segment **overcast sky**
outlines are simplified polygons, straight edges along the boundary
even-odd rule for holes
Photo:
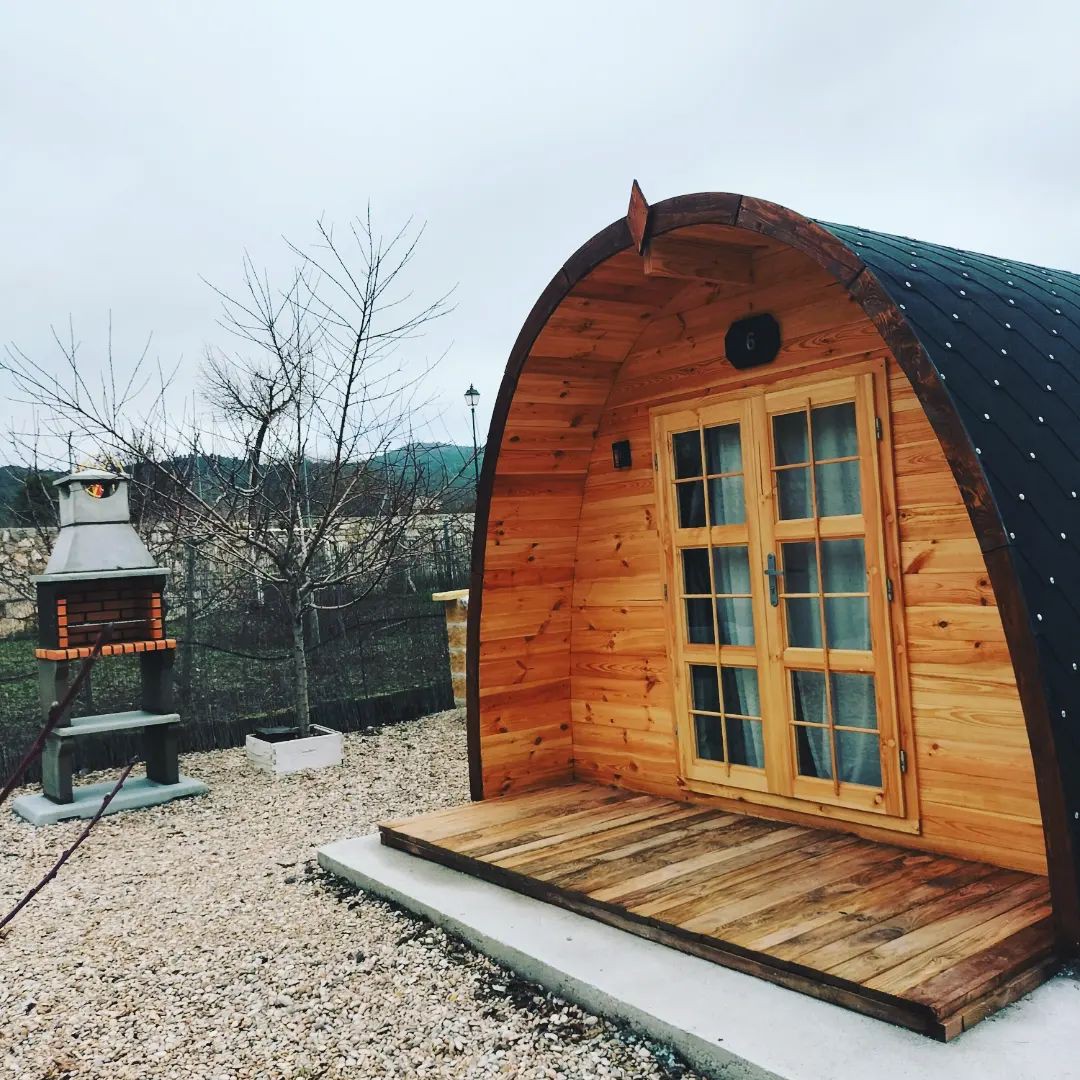
[[[99,355],[111,309],[119,350],[131,353],[152,331],[154,352],[192,384],[207,343],[221,338],[214,299],[199,275],[227,289],[237,286],[243,251],[274,272],[291,264],[280,237],[307,242],[319,216],[342,224],[370,204],[386,229],[413,215],[428,228],[411,276],[417,296],[431,298],[456,284],[456,310],[413,349],[418,361],[451,349],[432,380],[449,436],[470,440],[463,390],[472,379],[480,391],[483,434],[510,347],[525,316],[551,275],[585,239],[625,212],[631,178],[638,177],[650,201],[698,190],[734,191],[775,200],[803,213],[1058,267],[1080,270],[1080,6],[1074,3],[849,2],[482,3],[238,2],[67,4],[0,0],[0,335],[50,364],[49,326],[73,319],[89,365]]]

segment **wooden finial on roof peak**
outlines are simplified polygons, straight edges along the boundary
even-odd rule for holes
[[[632,239],[639,254],[644,254],[648,239],[648,230],[650,207],[637,180],[633,179],[627,214],[627,222]]]

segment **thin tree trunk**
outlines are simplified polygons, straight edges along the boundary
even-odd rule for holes
[[[310,708],[307,661],[306,656],[304,628],[304,606],[292,612],[293,666],[294,688],[294,706],[301,737],[307,737],[310,731]]]
[[[315,606],[313,599],[308,604],[305,611],[306,617],[306,628],[308,647],[312,649],[319,647],[321,643],[321,632],[318,609]]]
[[[185,560],[183,647],[180,654],[179,689],[180,702],[185,709],[190,708],[192,693],[192,672],[194,649],[193,644],[195,633],[196,552],[194,544],[188,543],[186,547]]]

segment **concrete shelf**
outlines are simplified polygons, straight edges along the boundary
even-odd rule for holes
[[[51,734],[60,738],[71,738],[85,735],[130,730],[138,730],[148,727],[181,722],[178,713],[157,713],[141,710],[131,710],[120,712],[73,718],[70,725],[55,728]]]

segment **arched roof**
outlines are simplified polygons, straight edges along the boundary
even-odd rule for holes
[[[997,544],[1009,547],[1040,658],[1047,703],[1053,717],[1058,766],[1080,784],[1080,275],[842,225],[821,223],[864,261],[914,332],[932,362],[975,448],[1003,525]]]
[[[588,240],[554,276],[523,325],[513,348],[493,414],[478,497],[469,628],[470,759],[474,778],[479,774],[478,657],[488,511],[505,423],[517,383],[534,342],[565,297],[596,267],[629,247],[644,251],[653,237],[690,225],[725,225],[763,234],[806,253],[843,284],[873,321],[910,380],[945,451],[984,554],[1008,640],[1027,723],[1045,828],[1055,911],[1063,943],[1076,946],[1080,934],[1080,696],[1080,276],[848,226],[814,221],[776,204],[727,192],[685,195],[648,206],[635,183],[629,213]]]

